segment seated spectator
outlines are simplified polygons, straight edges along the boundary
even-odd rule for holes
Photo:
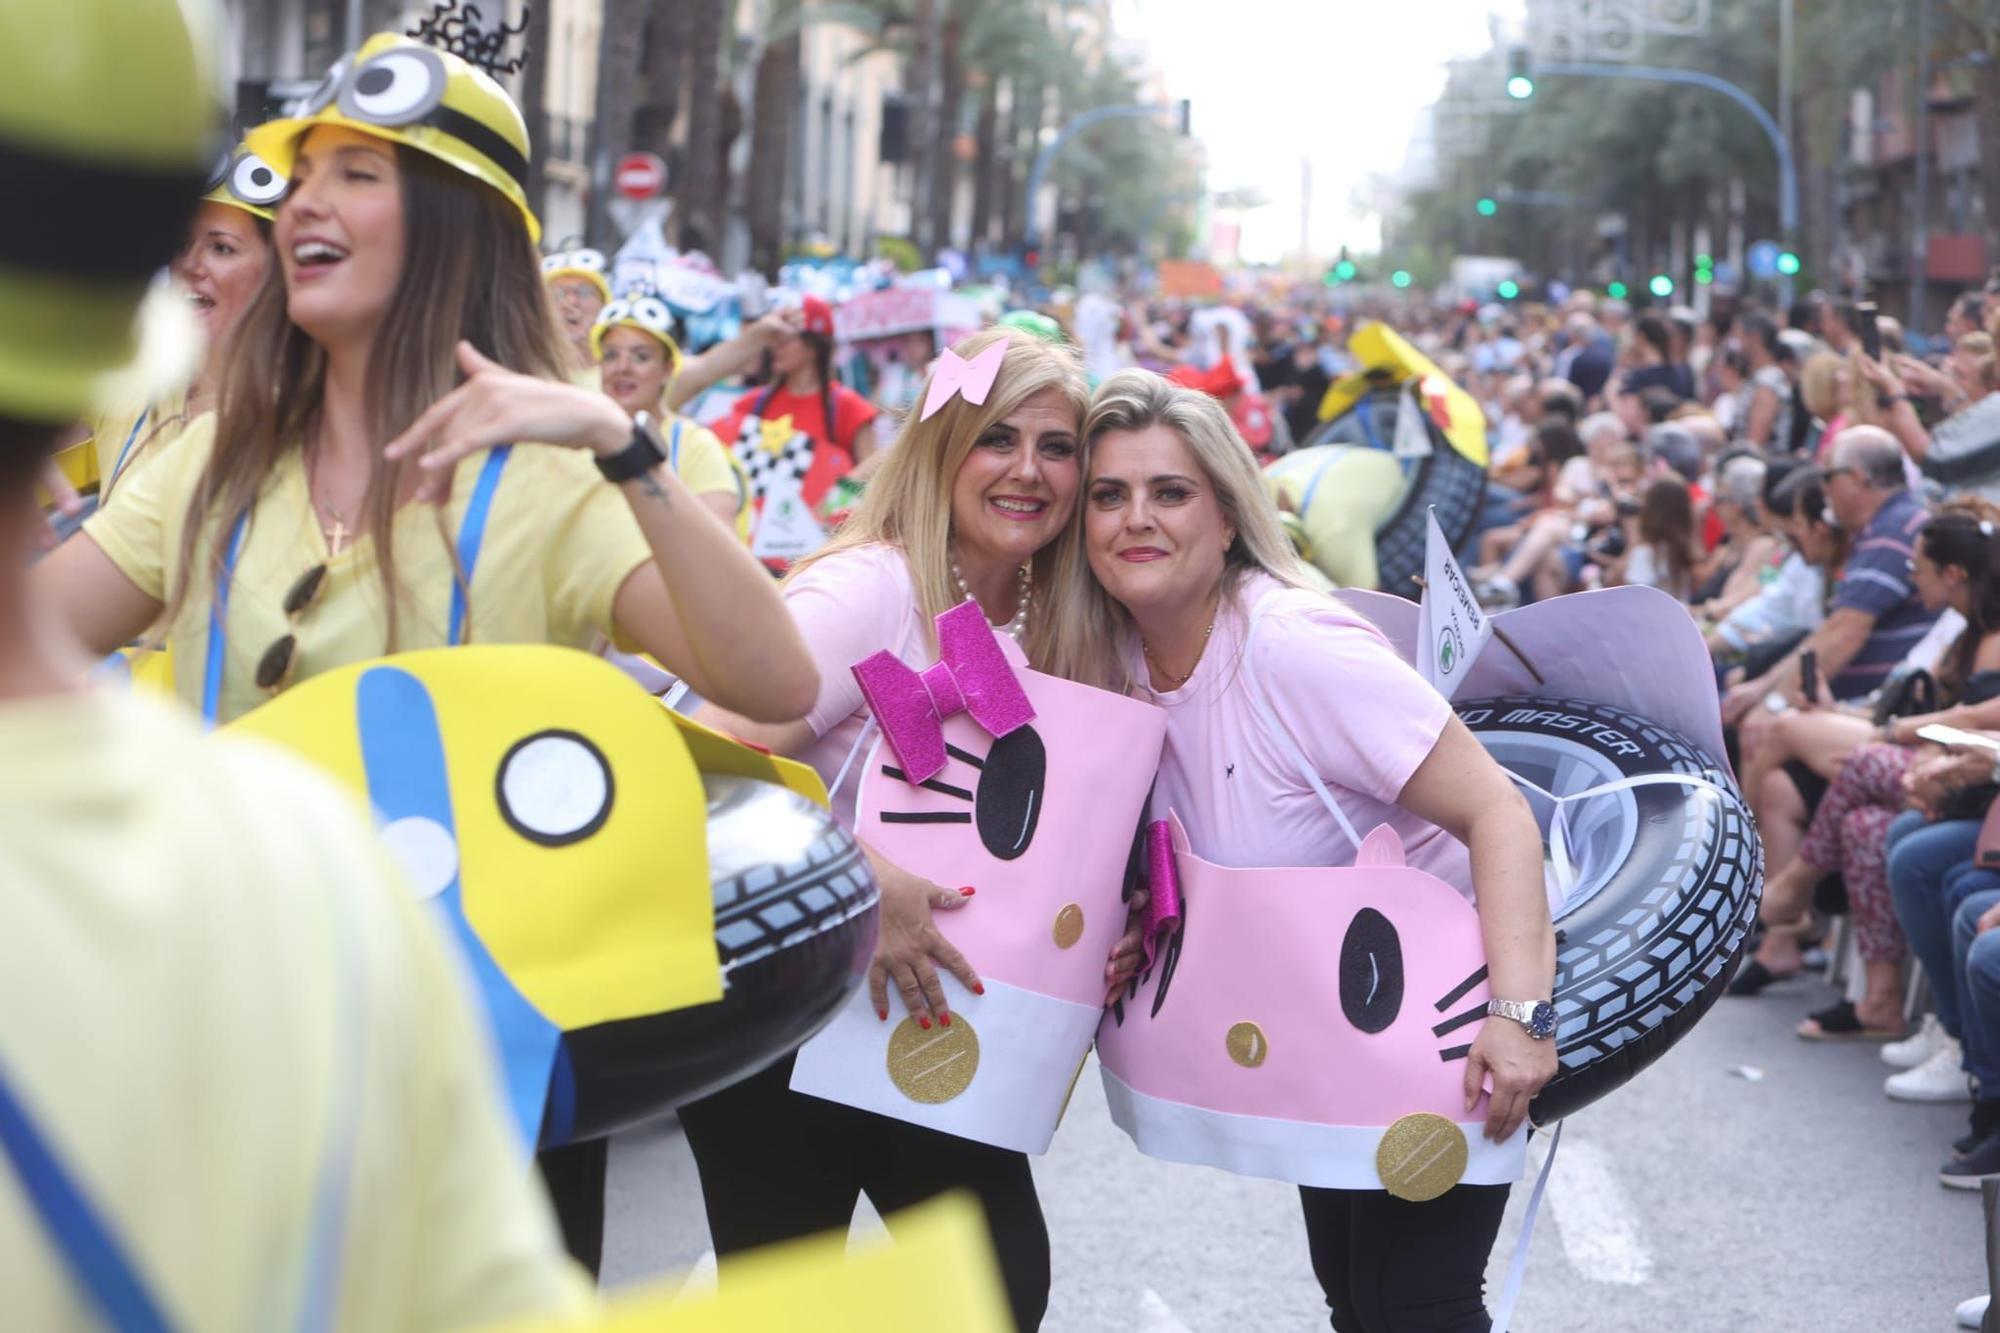
[[[1824,464],[1834,438],[1850,425],[1857,424],[1852,415],[1846,358],[1830,352],[1817,352],[1806,358],[1801,369],[1798,388],[1800,398],[1813,420],[1818,458]]]
[[[1744,442],[1767,451],[1790,452],[1792,434],[1795,361],[1776,324],[1760,312],[1750,312],[1739,321],[1742,351],[1750,368],[1750,392],[1743,413],[1739,436]]]
[[[1772,662],[1823,621],[1827,572],[1837,561],[1840,549],[1839,532],[1822,520],[1823,496],[1816,477],[1791,480],[1805,466],[1783,456],[1767,463],[1761,507],[1766,525],[1780,543],[1783,556],[1776,575],[1739,606],[1723,612],[1721,621],[1706,636],[1709,649],[1720,665],[1733,665],[1756,650]],[[1800,526],[1793,523],[1803,497],[1809,521]]]
[[[1670,474],[1651,480],[1643,493],[1638,514],[1627,519],[1626,553],[1605,572],[1606,583],[1655,587],[1684,602],[1691,596],[1697,555],[1694,514],[1689,488],[1677,475]]]
[[[1718,387],[1718,393],[1712,405],[1714,415],[1728,438],[1739,438],[1747,419],[1750,397],[1754,391],[1749,360],[1740,347],[1728,346],[1719,351],[1713,359],[1713,371]]]
[[[1864,360],[1863,373],[1873,376],[1887,409],[1886,424],[1924,474],[1953,494],[1973,494],[2000,503],[2000,362],[1992,355],[1963,359],[1956,352],[1942,372],[1910,357],[1896,357],[1893,371]],[[1926,428],[1908,398],[1911,391],[1931,397],[1947,415],[1932,428]],[[1981,337],[1990,345],[1987,335],[1968,335],[1964,342]]]
[[[1950,969],[1939,980],[1937,991],[1952,990],[1963,1031],[1963,1067],[1979,1094],[1973,1105],[2000,1109],[1992,1095],[2000,1091],[2000,873],[1974,869],[1961,882],[1968,892],[1952,918]],[[1940,1181],[1949,1188],[1979,1190],[1986,1180],[2000,1179],[2000,1125],[1996,1125],[1994,1110],[1987,1110],[1988,1126],[1970,1145],[1954,1144],[1954,1156],[1940,1167]]]
[[[1837,700],[1860,699],[1876,690],[1937,617],[1924,609],[1909,578],[1914,539],[1929,516],[1904,484],[1901,449],[1885,430],[1863,426],[1845,431],[1834,443],[1830,467],[1816,479],[1824,492],[1826,509],[1841,532],[1852,537],[1852,551],[1843,566],[1831,610],[1824,623],[1799,645],[1816,653],[1820,676]],[[1798,649],[1762,675],[1734,686],[1723,701],[1724,719],[1732,726],[1742,721],[1755,703],[1774,693],[1798,707],[1806,702],[1799,689]],[[1793,530],[1814,517],[1794,515]]]
[[[1769,529],[1762,499],[1769,468],[1762,458],[1744,452],[1724,462],[1718,473],[1712,512],[1721,525],[1722,540],[1700,569],[1693,603],[1698,617],[1707,622],[1717,622],[1756,595],[1783,561],[1782,544]]]
[[[1917,732],[1931,722],[1970,728],[2000,726],[2000,569],[1995,566],[1994,520],[2000,512],[1982,504],[1977,512],[1956,511],[1939,516],[1923,529],[1912,565],[1911,578],[1925,607],[1953,613],[1965,624],[1937,670],[1939,693],[1947,708],[1881,723],[1859,711],[1819,706],[1782,716],[1772,725],[1771,757],[1798,755],[1774,780],[1792,782],[1807,806],[1831,778],[1794,858],[1778,865],[1767,881],[1761,912],[1767,930],[1756,955],[1731,986],[1732,994],[1750,994],[1800,968],[1798,941],[1809,927],[1813,890],[1826,874],[1841,873],[1864,967],[1865,991],[1859,1002],[1842,1001],[1809,1017],[1798,1033],[1808,1039],[1900,1036],[1903,1024],[1900,972],[1905,949],[1887,871],[1890,826],[1909,804],[1923,766],[1937,751],[1920,743]],[[1958,813],[1941,806],[1932,815]]]

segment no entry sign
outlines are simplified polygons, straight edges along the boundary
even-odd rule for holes
[[[666,168],[662,158],[650,152],[632,152],[621,156],[617,161],[614,174],[615,188],[621,196],[636,200],[643,200],[657,197],[663,192],[666,182]]]

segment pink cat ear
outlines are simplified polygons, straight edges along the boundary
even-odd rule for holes
[[[1386,823],[1378,826],[1364,838],[1356,860],[1356,867],[1379,868],[1402,868],[1406,863],[1404,846],[1400,836]]]

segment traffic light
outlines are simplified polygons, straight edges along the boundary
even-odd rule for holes
[[[1707,285],[1712,283],[1715,279],[1713,258],[1707,254],[1697,254],[1694,259],[1694,281],[1700,285]]]
[[[1664,300],[1672,296],[1675,290],[1675,284],[1672,278],[1665,274],[1654,274],[1649,281],[1648,289],[1654,297]]]
[[[1508,76],[1505,87],[1509,97],[1515,100],[1526,100],[1532,97],[1535,91],[1535,82],[1532,75],[1529,52],[1526,47],[1517,45],[1510,49],[1508,60]]]
[[[1629,288],[1622,282],[1614,281],[1607,284],[1606,295],[1612,299],[1622,300],[1627,298],[1629,294]]]
[[[1498,210],[1497,202],[1491,197],[1481,197],[1475,205],[1476,211],[1483,217],[1492,217],[1496,215]]]
[[[1520,289],[1517,283],[1510,279],[1503,279],[1496,285],[1496,293],[1500,299],[1510,301],[1518,297],[1520,293]]]
[[[1352,280],[1357,276],[1358,267],[1352,260],[1342,259],[1336,265],[1334,271],[1337,280],[1344,282]]]
[[[1397,269],[1391,275],[1391,284],[1398,289],[1406,289],[1412,285],[1413,277],[1407,270]]]
[[[1798,274],[1801,270],[1802,265],[1799,257],[1796,253],[1789,251],[1784,251],[1777,257],[1776,266],[1778,273],[1787,276],[1793,276]]]

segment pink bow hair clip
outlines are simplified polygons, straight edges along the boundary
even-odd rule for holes
[[[936,617],[940,661],[918,673],[888,651],[878,651],[851,668],[885,740],[901,762],[905,780],[915,786],[936,776],[947,764],[942,722],[963,711],[996,740],[1033,721],[1035,711],[977,603],[969,600]]]
[[[934,367],[919,419],[927,420],[946,405],[955,394],[972,405],[983,405],[990,393],[1008,346],[1007,340],[1003,338],[968,360],[949,349],[943,351]]]

